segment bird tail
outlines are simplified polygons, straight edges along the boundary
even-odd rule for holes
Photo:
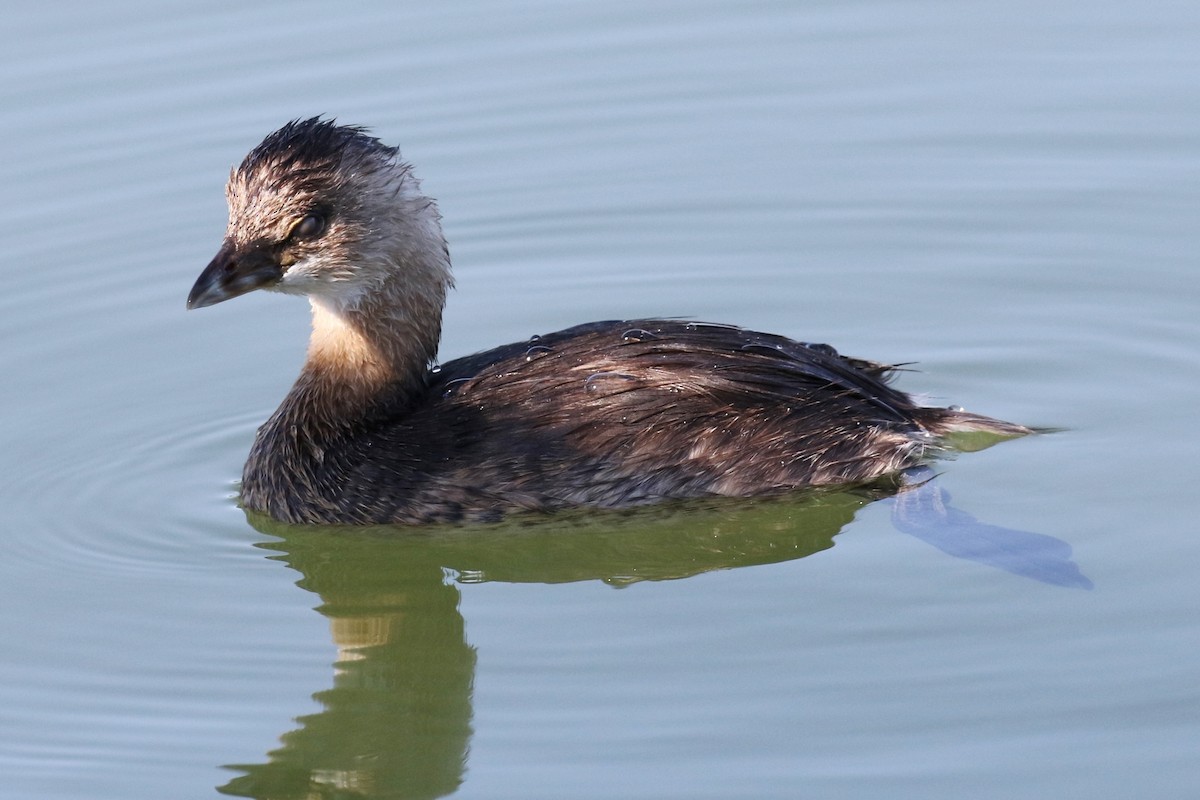
[[[946,446],[959,451],[972,451],[984,449],[1000,441],[1045,431],[966,411],[957,407],[944,408],[923,408],[921,421],[928,430],[943,441]]]

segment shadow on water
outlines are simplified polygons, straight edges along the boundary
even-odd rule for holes
[[[300,719],[263,764],[228,766],[241,774],[218,789],[225,794],[258,798],[433,798],[453,793],[463,781],[471,732],[472,689],[477,653],[466,641],[457,587],[446,579],[448,569],[458,583],[489,581],[555,583],[597,579],[618,586],[641,580],[679,579],[711,571],[798,559],[831,547],[835,536],[867,503],[896,493],[894,487],[671,508],[655,508],[632,512],[570,514],[484,527],[407,530],[298,527],[250,516],[254,527],[281,540],[260,545],[303,576],[297,584],[321,597],[317,610],[329,619],[338,653],[332,687],[315,695],[323,710]],[[935,482],[921,479],[890,500],[896,525],[948,552],[1041,580],[1037,569],[1009,569],[1022,560],[980,558],[993,539],[1008,553],[1005,535],[1034,537],[1070,550],[1065,543],[1046,537],[986,526],[947,506]],[[967,552],[957,552],[942,540],[959,535],[975,537]],[[951,521],[949,531],[938,533],[938,517]]]
[[[981,522],[965,511],[951,506],[949,494],[939,486],[930,466],[912,468],[901,478],[905,486],[888,502],[892,504],[892,522],[896,529],[920,539],[949,555],[1000,569],[1022,577],[1057,586],[1090,590],[1094,586],[1072,560],[1072,548],[1066,542],[1047,535],[999,527]]]

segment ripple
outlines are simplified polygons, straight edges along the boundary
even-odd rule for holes
[[[65,447],[45,453],[12,482],[15,524],[4,544],[8,559],[90,573],[140,573],[214,569],[228,557],[247,557],[245,542],[258,537],[246,524],[236,501],[238,472],[262,412],[219,418],[211,418],[153,431],[121,446],[103,446],[101,437],[89,440],[87,453]],[[214,560],[214,537],[224,540],[223,552]],[[38,535],[20,536],[19,530],[36,531]]]

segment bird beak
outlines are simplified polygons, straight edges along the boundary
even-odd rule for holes
[[[279,281],[282,275],[282,267],[273,255],[262,247],[239,248],[227,239],[219,251],[198,278],[187,299],[187,309],[194,309],[213,305]]]

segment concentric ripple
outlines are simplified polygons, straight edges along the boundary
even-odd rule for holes
[[[207,419],[145,432],[145,436],[108,446],[95,446],[86,452],[64,448],[49,450],[8,485],[16,501],[8,510],[17,514],[19,527],[38,534],[25,536],[10,530],[2,545],[8,559],[88,572],[136,572],[209,568],[213,566],[214,537],[228,546],[227,555],[245,554],[243,545],[251,536],[236,502],[236,483],[244,454],[263,415],[259,413]]]

